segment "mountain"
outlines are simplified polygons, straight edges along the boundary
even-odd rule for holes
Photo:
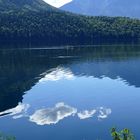
[[[88,15],[99,16],[116,16],[129,17],[140,18],[140,1],[138,0],[73,0],[73,1],[61,7],[61,9],[72,12],[80,14]]]
[[[139,41],[140,37],[140,20],[134,19],[117,17],[113,18],[109,17],[95,17],[83,16],[74,14],[57,9],[49,5],[41,0],[0,0],[0,42],[35,42],[39,43],[40,42],[44,42],[48,44],[58,45],[59,44],[91,44],[97,42],[114,40],[117,41],[129,41],[127,40]]]
[[[22,10],[27,11],[25,10],[29,11],[28,10],[32,11],[47,10],[47,11],[50,10],[55,10],[55,8],[45,3],[44,1],[40,0],[0,0],[0,12],[6,12],[16,10],[20,10],[20,11]]]

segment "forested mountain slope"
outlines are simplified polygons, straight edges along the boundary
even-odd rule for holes
[[[59,10],[51,6],[40,0],[0,0],[0,41],[30,41],[28,42],[35,41],[43,41],[49,43],[49,44],[54,43],[58,44],[59,43],[90,43],[99,40],[135,40],[139,40],[140,36],[140,21],[135,19],[124,18],[118,17],[113,18],[107,17],[93,17],[77,15]]]

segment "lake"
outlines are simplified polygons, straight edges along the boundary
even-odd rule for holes
[[[110,133],[110,129],[115,126],[120,130],[124,128],[129,128],[134,134],[137,140],[140,139],[139,131],[140,129],[140,54],[140,45],[129,44],[125,45],[119,45],[115,45],[76,46],[46,47],[36,48],[38,47],[30,48],[26,47],[19,49],[20,48],[13,49],[15,48],[0,49],[0,131],[6,134],[16,136],[17,140],[95,140],[111,140]]]

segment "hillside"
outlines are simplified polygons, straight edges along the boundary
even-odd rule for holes
[[[15,10],[24,11],[30,11],[28,10],[32,11],[47,10],[45,11],[51,10],[55,10],[57,9],[45,3],[44,1],[40,0],[0,0],[0,12],[10,12]]]
[[[21,1],[15,0],[0,0],[0,41],[14,41],[18,42],[22,41],[27,42],[45,42],[49,44],[65,44],[63,43],[71,44],[76,43],[81,44],[86,43],[88,44],[93,43],[98,40],[98,41],[105,40],[133,40],[138,41],[140,37],[140,21],[135,19],[134,20],[127,18],[122,18],[118,17],[114,18],[106,17],[93,17],[83,16],[77,15],[59,10],[45,3],[40,0],[19,0]]]
[[[73,1],[61,7],[61,9],[75,13],[87,15],[98,16],[118,16],[127,17],[140,18],[140,9],[139,4],[140,6],[140,1],[138,0],[73,0]]]

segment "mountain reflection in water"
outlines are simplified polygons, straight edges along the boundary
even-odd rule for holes
[[[85,139],[89,140],[94,139],[109,139],[108,129],[115,125],[119,125],[119,127],[128,127],[133,131],[139,140],[139,127],[138,123],[140,115],[139,103],[140,81],[140,46],[131,44],[129,45],[117,45],[93,46],[67,47],[31,48],[16,49],[10,48],[4,49],[0,49],[0,124],[0,130],[13,134],[19,139],[22,140],[30,138],[35,140],[42,139],[47,139],[54,140],[58,139],[65,140],[78,140]]]
[[[85,77],[91,76],[99,78],[108,77],[114,79],[120,78],[128,84],[136,87],[140,87],[139,70],[140,72],[140,50],[139,46],[132,46],[134,45],[127,46],[123,45],[119,46],[109,46],[87,47],[89,46],[83,47],[74,47],[68,48],[68,47],[61,49],[57,48],[49,49],[3,49],[0,50],[0,87],[1,91],[0,96],[0,112],[14,107],[20,102],[22,102],[23,97],[22,96],[29,90],[39,81],[39,82],[47,80],[57,80],[60,78],[66,78],[70,79],[76,76],[87,76]],[[57,67],[64,68],[64,70],[59,69]],[[67,56],[65,57],[59,57],[61,56]]]

